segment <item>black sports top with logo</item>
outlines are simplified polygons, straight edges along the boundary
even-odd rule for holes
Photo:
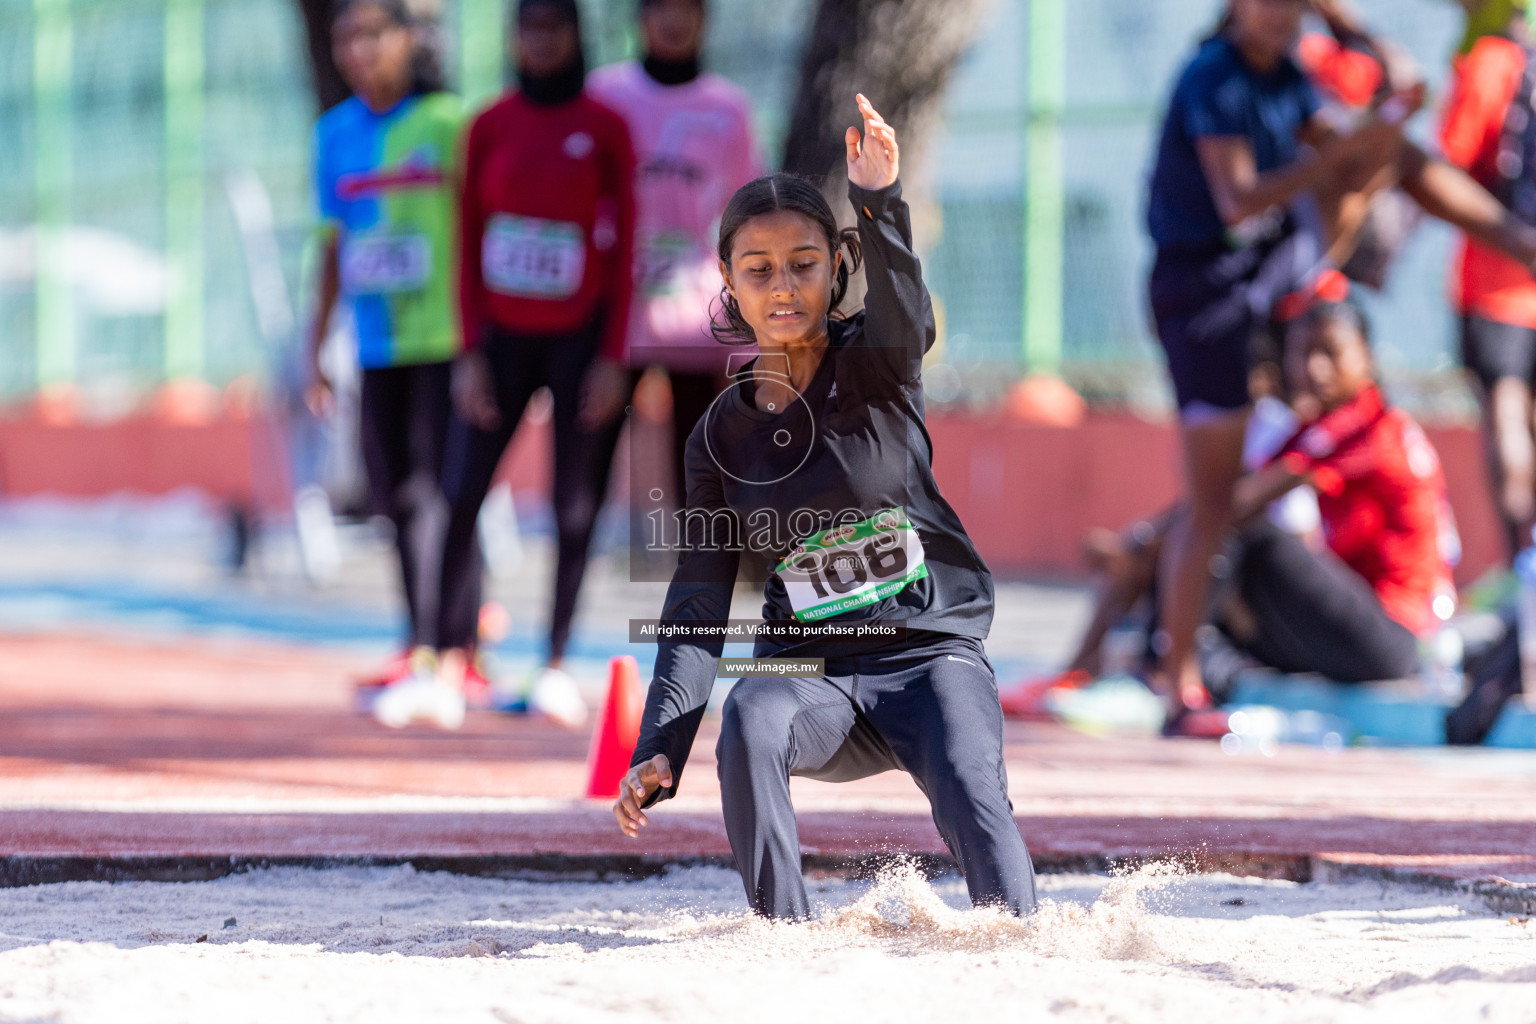
[[[829,325],[829,346],[810,385],[783,410],[758,409],[753,400],[757,379],[786,379],[782,357],[760,356],[743,370],[692,431],[686,447],[687,508],[681,518],[680,555],[660,619],[663,625],[727,620],[741,558],[761,559],[767,570],[764,622],[878,622],[905,626],[914,646],[936,633],[985,639],[993,616],[992,576],[939,490],[932,472],[932,443],[925,425],[920,368],[937,335],[932,306],[912,244],[909,212],[897,184],[877,192],[849,186],[865,260],[865,310]],[[633,764],[664,752],[672,766],[675,785],[655,798],[672,796],[713,686],[721,641],[661,641]],[[794,643],[794,657],[858,656],[859,648],[835,639]],[[791,652],[781,641],[758,640],[757,656]]]

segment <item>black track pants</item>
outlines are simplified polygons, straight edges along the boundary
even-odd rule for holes
[[[554,443],[552,500],[557,533],[557,559],[550,624],[549,656],[561,658],[567,645],[595,523],[603,501],[611,456],[625,417],[619,416],[595,433],[581,429],[577,421],[581,384],[597,353],[599,333],[595,323],[570,334],[538,336],[493,332],[485,344],[502,421],[495,431],[483,431],[453,419],[445,484],[451,510],[443,557],[441,644],[446,648],[471,646],[475,642],[482,589],[482,560],[475,528],[479,509],[493,481],[498,464],[534,391],[547,385],[553,397],[552,423]]]
[[[362,370],[360,409],[360,439],[373,507],[392,521],[409,618],[409,644],[435,646],[438,621],[436,584],[447,513],[442,490],[445,445],[450,421],[449,366],[448,362]]]
[[[1367,582],[1329,552],[1313,553],[1298,539],[1264,520],[1244,528],[1227,550],[1234,572],[1233,581],[1260,628],[1254,638],[1234,637],[1238,645],[1262,663],[1286,673],[1314,672],[1339,682],[1361,682],[1402,678],[1416,672],[1418,665],[1417,640],[1408,629],[1389,617]]]

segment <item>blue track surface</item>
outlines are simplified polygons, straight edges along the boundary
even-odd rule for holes
[[[101,628],[123,629],[147,635],[244,637],[323,646],[362,646],[392,650],[403,635],[403,622],[397,614],[284,595],[232,591],[219,594],[188,592],[118,580],[67,582],[48,581],[0,583],[0,630],[15,632]],[[599,671],[613,655],[627,653],[636,657],[643,678],[649,678],[655,659],[654,645],[628,643],[627,622],[589,623],[573,635],[567,659],[588,663],[587,672]],[[545,637],[541,628],[518,627],[489,651],[508,668],[520,672],[539,663],[545,652]],[[1021,677],[1043,671],[1043,666],[1027,659],[992,657],[1000,685],[1006,687]],[[749,656],[751,645],[727,645],[726,655]]]
[[[104,626],[162,635],[239,636],[325,646],[365,645],[392,648],[402,635],[402,622],[396,615],[277,595],[201,595],[116,582],[0,584],[0,628],[16,631]],[[587,629],[574,635],[569,656],[606,662],[615,653],[633,653],[646,673],[654,663],[654,649],[647,645],[629,645],[625,632]],[[510,661],[534,660],[544,653],[543,635],[531,630],[515,630],[492,650],[495,655]]]
[[[1397,746],[1435,746],[1445,744],[1445,717],[1449,708],[1444,702],[1405,695],[1396,687],[1373,684],[1344,685],[1313,678],[1257,673],[1241,678],[1233,690],[1231,704],[1271,706],[1286,712],[1313,712],[1345,721],[1353,734],[1345,739],[1372,745]],[[1486,741],[1486,746],[1529,749],[1536,748],[1536,715],[1513,700],[1506,708]]]

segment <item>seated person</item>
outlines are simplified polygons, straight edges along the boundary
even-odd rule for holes
[[[1309,293],[1287,298],[1284,366],[1304,424],[1268,463],[1242,478],[1235,497],[1233,534],[1212,568],[1218,572],[1210,614],[1223,646],[1241,652],[1247,661],[1289,673],[1314,672],[1343,683],[1398,678],[1416,671],[1418,638],[1435,632],[1455,608],[1450,566],[1458,548],[1438,457],[1423,433],[1407,414],[1387,404],[1374,379],[1367,322],[1341,275],[1328,272]],[[1127,608],[1149,588],[1161,539],[1184,510],[1177,505],[1154,520],[1132,526],[1128,542],[1108,560],[1112,578],[1104,594]],[[1327,551],[1315,551],[1262,514],[1271,501],[1304,484],[1316,490]],[[1222,696],[1233,672],[1212,673],[1210,659],[1203,659],[1207,686]],[[1026,711],[1027,695],[1022,687],[1004,696],[1005,711]]]
[[[1232,577],[1212,617],[1228,637],[1263,664],[1285,672],[1315,672],[1343,683],[1398,678],[1416,671],[1418,638],[1436,632],[1456,607],[1450,567],[1459,550],[1438,456],[1418,425],[1403,411],[1388,405],[1375,381],[1366,318],[1337,275],[1324,275],[1319,293],[1293,297],[1286,333],[1286,372],[1299,407],[1310,406],[1314,416],[1266,466],[1242,480],[1236,495],[1237,538],[1229,555]],[[1305,482],[1316,490],[1328,552],[1316,553],[1253,516],[1267,501]]]
[[[1094,614],[1062,674],[1032,683],[1031,691],[1038,696],[1052,686],[1086,684],[1107,671],[1102,648],[1106,636],[1156,592],[1151,586],[1161,548],[1159,525],[1143,520],[1124,533],[1098,527],[1089,531],[1083,542],[1083,557],[1096,578]],[[1299,422],[1288,400],[1277,329],[1256,336],[1248,387],[1254,403],[1246,429],[1243,456],[1244,469],[1251,472],[1265,465],[1295,433]],[[1270,504],[1267,515],[1281,529],[1295,535],[1314,547],[1322,546],[1316,497],[1308,486],[1298,486]],[[1027,717],[1039,709],[1015,702],[1014,713]]]

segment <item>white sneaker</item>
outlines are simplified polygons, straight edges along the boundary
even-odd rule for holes
[[[390,684],[374,702],[374,716],[380,723],[390,728],[400,729],[417,720],[427,721],[444,730],[454,731],[462,727],[466,712],[466,700],[462,691],[442,683],[433,675],[418,675]]]
[[[569,673],[557,668],[545,668],[539,675],[529,693],[528,706],[530,711],[544,715],[569,728],[578,728],[587,722],[588,709],[574,679]]]

